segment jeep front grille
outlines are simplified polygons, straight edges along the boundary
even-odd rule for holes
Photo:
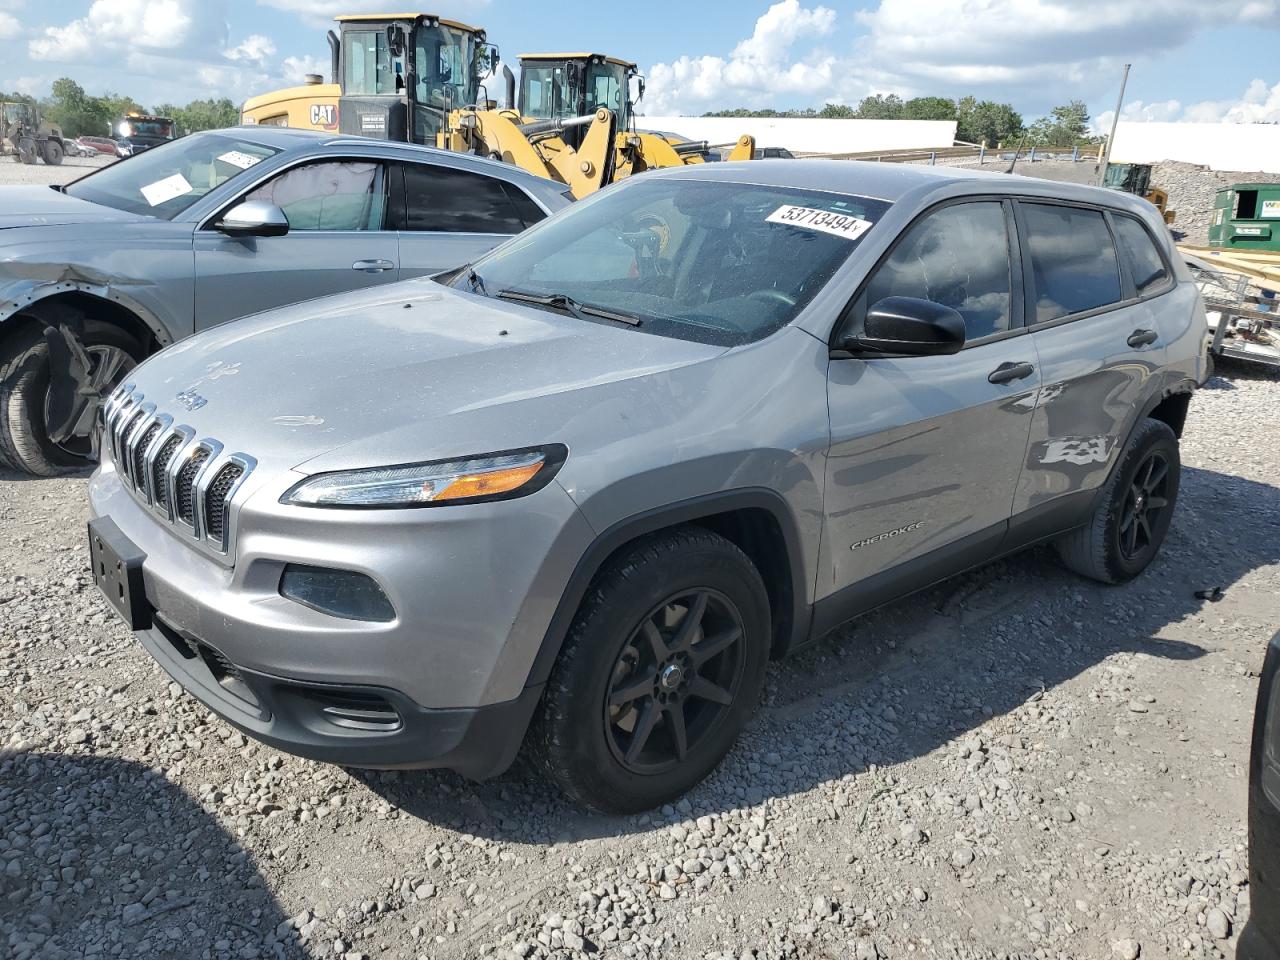
[[[235,496],[256,465],[255,459],[242,453],[225,454],[223,444],[213,438],[197,438],[192,427],[175,423],[172,416],[158,411],[130,384],[124,384],[113,393],[104,407],[102,450],[112,459],[124,487],[185,536],[219,554],[229,554],[233,540],[232,509]]]

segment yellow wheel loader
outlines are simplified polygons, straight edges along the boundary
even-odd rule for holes
[[[338,35],[330,30],[331,83],[314,82],[251,98],[243,108],[246,123],[276,124],[426,144],[500,159],[566,184],[578,199],[617,179],[652,168],[702,162],[708,145],[684,143],[679,137],[635,131],[630,88],[633,78],[643,96],[643,80],[632,63],[596,54],[528,55],[521,60],[526,77],[517,107],[514,74],[503,66],[508,107],[500,109],[483,82],[497,73],[499,54],[481,29],[427,14],[340,15]],[[751,159],[754,140],[744,136],[729,159]]]

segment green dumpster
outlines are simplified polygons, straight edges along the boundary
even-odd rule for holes
[[[1229,248],[1280,251],[1280,184],[1244,183],[1219,191],[1216,196],[1214,213],[1208,235],[1210,246]]]

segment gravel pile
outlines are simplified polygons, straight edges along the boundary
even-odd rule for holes
[[[8,157],[0,157],[0,185],[61,184],[69,183],[95,170],[114,162],[114,158],[102,157],[71,157],[67,156],[60,165],[51,166],[42,162],[32,165],[21,164]]]
[[[1218,191],[1238,183],[1280,183],[1280,175],[1257,172],[1212,171],[1194,164],[1166,161],[1153,167],[1152,184],[1166,190],[1169,195],[1169,208],[1177,212],[1173,229],[1184,236],[1185,242],[1202,245],[1208,243],[1208,230],[1212,223],[1215,200]]]
[[[721,771],[678,804],[640,817],[605,817],[571,807],[524,767],[479,786],[450,774],[354,772],[295,759],[245,739],[172,684],[115,619],[91,586],[84,559],[84,479],[0,479],[0,952],[21,960],[93,957],[204,958],[689,958],[739,960],[796,958],[1229,957],[1249,910],[1245,818],[1250,721],[1263,648],[1280,621],[1280,382],[1228,365],[1195,400],[1183,447],[1186,468],[1175,527],[1154,569],[1131,585],[1107,589],[1067,574],[1045,549],[1017,556],[884,609],[771,670],[764,706]],[[1216,604],[1192,596],[1217,585],[1225,594]]]

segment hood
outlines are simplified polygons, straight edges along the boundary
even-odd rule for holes
[[[136,221],[149,219],[144,216],[123,211],[70,196],[48,186],[0,186],[0,229],[8,228],[86,223]]]
[[[187,339],[152,358],[129,378],[156,408],[234,450],[287,469],[347,446],[354,465],[375,466],[565,440],[565,423],[584,412],[590,390],[632,380],[627,403],[645,404],[644,378],[716,356],[726,349],[643,333],[465,293],[422,278],[295,305],[223,325]],[[348,466],[340,455],[306,470]]]

